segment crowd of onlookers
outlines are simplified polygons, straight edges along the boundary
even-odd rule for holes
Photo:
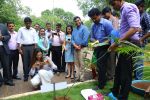
[[[29,76],[31,76],[31,84],[35,87],[42,83],[42,85],[49,83],[51,83],[51,78],[53,77],[53,73],[59,74],[61,72],[66,72],[66,78],[74,79],[81,82],[85,81],[85,68],[84,59],[86,56],[85,51],[87,50],[89,39],[92,42],[98,41],[100,43],[105,43],[105,45],[94,47],[94,54],[96,58],[96,67],[98,74],[98,89],[104,89],[107,81],[114,80],[114,84],[113,87],[108,95],[116,100],[127,100],[129,92],[131,85],[132,79],[133,63],[134,65],[132,56],[133,52],[130,52],[130,54],[118,54],[114,51],[119,45],[112,37],[118,38],[118,41],[128,41],[138,46],[143,48],[147,43],[147,39],[150,35],[150,15],[144,11],[144,0],[137,0],[134,4],[126,2],[123,0],[109,0],[113,8],[120,11],[120,18],[114,13],[110,7],[106,7],[101,11],[97,8],[93,8],[88,12],[88,16],[90,17],[93,22],[91,29],[88,29],[83,23],[79,16],[74,17],[73,19],[75,26],[73,29],[73,25],[67,25],[65,32],[64,33],[61,29],[62,26],[60,22],[56,24],[56,27],[53,31],[51,28],[51,23],[47,22],[44,29],[38,23],[34,25],[34,28],[32,28],[32,21],[30,17],[24,17],[24,27],[19,28],[18,32],[14,31],[15,29],[15,24],[12,22],[7,22],[7,29],[4,24],[0,24],[0,57],[1,65],[3,69],[3,79],[1,74],[0,77],[0,83],[5,82],[3,83],[7,85],[14,86],[13,79],[22,80],[18,75],[18,69],[19,53],[22,57],[23,67],[24,81],[28,81]],[[135,79],[142,79],[143,63],[133,66],[136,67],[141,67],[134,72]],[[141,59],[140,62],[144,62]],[[138,55],[143,55],[142,53]]]

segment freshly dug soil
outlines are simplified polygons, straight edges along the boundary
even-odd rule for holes
[[[63,97],[65,96],[61,97],[56,97],[56,99],[54,100],[72,100],[68,97]]]
[[[150,85],[150,82],[140,82],[132,84],[133,86],[138,88],[143,89],[146,91]]]

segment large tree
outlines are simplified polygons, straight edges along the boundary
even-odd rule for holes
[[[20,0],[0,0],[0,21],[1,23],[5,23],[9,21],[10,21],[14,22],[16,26],[16,30],[22,25],[22,21],[21,16],[23,15],[27,15],[25,16],[30,15],[30,11],[32,11],[27,7],[22,6]]]
[[[83,11],[83,15],[86,16],[88,12],[92,7],[96,7],[100,9],[101,11],[104,7],[109,6],[110,6],[108,3],[109,0],[77,0],[79,8]],[[150,8],[150,0],[145,0],[146,9],[147,9],[149,8],[150,10],[149,6]],[[125,0],[125,1],[134,3],[136,1],[134,0]]]
[[[66,24],[65,23],[62,19],[55,15],[49,15],[51,16],[45,15],[40,16],[42,17],[31,16],[31,17],[33,20],[33,25],[36,23],[40,24],[41,27],[45,28],[45,26],[47,22],[50,22],[52,26],[52,30],[55,30],[55,26],[57,23],[61,23],[62,25],[62,31],[65,31]]]
[[[66,25],[70,24],[74,24],[72,23],[73,21],[74,14],[70,12],[65,12],[63,9],[59,8],[55,8],[52,10],[46,10],[41,13],[43,17],[44,15],[49,16],[54,15],[58,17],[64,21]]]

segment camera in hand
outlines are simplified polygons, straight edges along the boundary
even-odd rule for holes
[[[57,35],[57,33],[52,33],[55,35]]]
[[[70,41],[70,39],[67,40]]]

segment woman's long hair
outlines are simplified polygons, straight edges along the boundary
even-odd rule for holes
[[[71,33],[72,35],[73,27],[72,25],[67,25],[66,30],[66,35],[70,34],[67,32],[67,28],[70,27],[71,29]]]
[[[41,38],[40,33],[41,30],[44,29],[45,31],[45,28],[41,28],[40,27],[38,35],[40,39]],[[45,34],[44,33],[44,35],[45,35]]]
[[[42,49],[39,48],[35,48],[32,56],[31,67],[34,65],[37,60],[37,53],[40,52],[43,54]],[[44,60],[43,57],[42,55],[41,62],[45,61]]]

